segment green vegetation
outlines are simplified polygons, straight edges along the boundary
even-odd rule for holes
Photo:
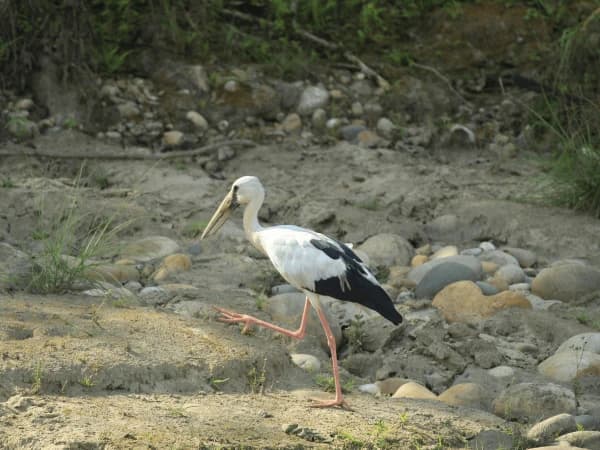
[[[41,362],[37,362],[32,376],[31,383],[31,391],[30,389],[31,394],[36,394],[41,393],[43,380],[43,366]]]
[[[246,374],[247,380],[250,390],[252,394],[258,393],[263,394],[264,392],[266,380],[266,361],[266,357],[263,361],[262,367],[259,368],[256,362]]]
[[[86,279],[87,270],[94,265],[94,259],[104,255],[114,247],[117,235],[131,223],[114,224],[113,218],[82,213],[79,206],[81,199],[79,184],[81,176],[79,176],[70,199],[53,211],[49,210],[49,202],[42,197],[37,213],[39,220],[38,227],[33,233],[32,238],[41,242],[41,250],[37,253],[31,255],[33,266],[27,288],[34,293],[63,293],[72,288],[76,282]]]
[[[362,314],[357,314],[354,319],[352,319],[349,326],[345,331],[345,335],[348,341],[349,349],[354,353],[362,352],[366,337],[366,331],[364,327],[365,323]]]
[[[325,391],[333,393],[335,392],[335,381],[333,376],[322,374],[317,374],[315,377],[315,381],[318,386]],[[350,379],[341,379],[341,387],[343,393],[348,393],[352,392],[355,388],[355,384],[354,380]]]

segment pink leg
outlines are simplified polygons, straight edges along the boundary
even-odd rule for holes
[[[307,297],[306,300],[299,328],[295,331],[291,331],[248,315],[234,312],[224,309],[225,308],[213,307],[223,315],[219,319],[219,320],[226,323],[245,323],[242,333],[246,333],[252,325],[257,325],[266,328],[274,330],[280,333],[297,339],[302,339],[305,335],[308,316],[310,309],[310,302]]]
[[[338,364],[335,339],[324,313],[323,312],[320,307],[316,308],[320,320],[325,332],[331,355],[333,368],[333,372],[336,394],[334,400],[324,401],[315,400],[316,403],[310,406],[317,407],[322,407],[339,406],[348,409],[350,409],[345,401],[344,401],[340,382]]]

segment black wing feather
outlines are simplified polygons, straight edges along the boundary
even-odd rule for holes
[[[314,293],[361,304],[377,312],[396,325],[402,322],[402,317],[396,310],[391,299],[382,287],[367,278],[367,270],[360,259],[349,247],[342,243],[334,240],[330,241],[322,239],[311,239],[310,243],[333,259],[342,259],[346,267],[345,280],[339,276],[315,281]]]

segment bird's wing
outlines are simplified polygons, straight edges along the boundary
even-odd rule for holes
[[[299,288],[338,299],[359,303],[378,312],[394,323],[401,323],[402,317],[395,309],[390,298],[367,267],[349,247],[342,243],[319,233],[293,226],[279,226],[266,229],[260,232],[261,244],[275,267],[288,282]]]

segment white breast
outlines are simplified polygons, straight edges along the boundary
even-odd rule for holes
[[[293,226],[276,226],[264,229],[259,232],[257,237],[262,247],[272,262],[274,266],[286,281],[300,289],[314,290],[316,281],[333,277],[339,277],[345,273],[346,267],[342,259],[334,259],[312,245],[310,239],[328,239],[327,237],[313,231]]]

